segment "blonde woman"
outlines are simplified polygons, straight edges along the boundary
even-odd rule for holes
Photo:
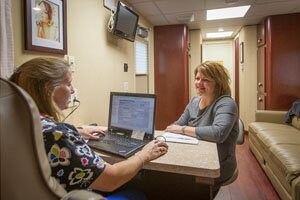
[[[195,80],[195,89],[198,96],[191,99],[191,100],[178,120],[173,124],[167,127],[165,131],[196,137],[200,140],[210,141],[216,143],[219,157],[220,167],[220,177],[215,180],[214,191],[214,197],[217,193],[221,185],[229,179],[230,179],[236,169],[237,165],[235,150],[236,150],[236,142],[239,130],[238,125],[238,118],[239,120],[238,110],[234,100],[231,98],[230,81],[228,73],[224,66],[216,62],[208,61],[198,65],[194,72]]]
[[[128,159],[112,165],[107,163],[88,146],[83,138],[78,131],[73,125],[61,122],[61,111],[67,108],[70,101],[70,97],[74,90],[72,83],[72,74],[69,64],[62,60],[55,58],[35,58],[20,66],[9,79],[18,85],[28,92],[36,103],[39,110],[46,152],[52,169],[52,174],[67,191],[78,189],[96,189],[108,199],[115,197],[116,195],[121,196],[125,199],[144,199],[145,197],[139,193],[125,192],[124,191],[118,192],[115,191],[134,177],[142,167],[146,163],[159,157],[167,153],[168,149],[167,143],[155,140],[149,143],[140,151]]]

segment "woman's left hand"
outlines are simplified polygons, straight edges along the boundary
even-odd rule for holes
[[[83,136],[86,139],[98,140],[99,139],[99,135],[104,135],[107,133],[98,126],[93,126],[85,125],[78,128],[78,131],[82,137]]]
[[[166,132],[170,132],[179,134],[183,134],[182,130],[183,126],[173,124],[168,126],[167,127],[164,131]]]

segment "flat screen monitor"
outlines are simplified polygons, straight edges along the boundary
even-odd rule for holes
[[[133,42],[135,39],[138,22],[139,17],[136,13],[123,3],[120,1],[119,0],[117,7],[117,8],[114,19],[115,23],[114,22],[113,34],[130,41]]]
[[[134,93],[112,92],[111,91],[110,98],[109,117],[108,130],[114,131],[122,130],[121,132],[141,131],[145,133],[145,137],[153,137],[154,133],[155,115],[156,96],[154,94]]]

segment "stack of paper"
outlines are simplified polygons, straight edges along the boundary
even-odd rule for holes
[[[178,134],[167,132],[166,131],[163,135],[166,139],[167,142],[175,142],[179,143],[194,144],[198,144],[199,142],[200,141],[196,138],[184,135]]]

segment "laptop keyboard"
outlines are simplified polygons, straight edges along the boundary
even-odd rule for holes
[[[143,141],[141,140],[125,137],[121,135],[113,134],[106,134],[106,136],[102,137],[98,140],[89,140],[88,142],[89,146],[90,146],[96,149],[110,153],[123,157],[127,158],[128,157],[135,153],[135,152],[141,148],[146,144],[148,140]]]
[[[127,137],[111,134],[104,138],[103,139],[103,143],[110,144],[116,144],[125,147],[131,147],[140,146],[140,145],[145,143],[144,141],[131,138],[125,138]]]

